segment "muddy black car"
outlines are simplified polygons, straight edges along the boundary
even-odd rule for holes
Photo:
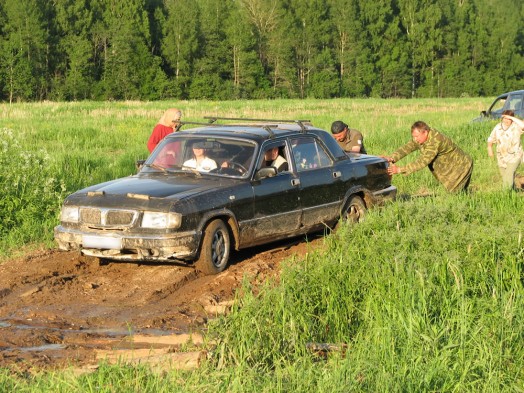
[[[207,274],[217,274],[227,266],[231,251],[241,249],[332,227],[341,219],[359,222],[368,207],[396,197],[396,189],[387,173],[387,162],[379,157],[361,154],[346,154],[328,132],[311,126],[307,121],[240,121],[236,119],[213,119],[214,123],[174,133],[164,139],[141,166],[137,174],[85,188],[67,197],[61,210],[61,223],[55,229],[55,238],[62,250],[79,250],[82,254],[110,260],[177,262],[192,264]],[[276,161],[285,165],[273,166]]]

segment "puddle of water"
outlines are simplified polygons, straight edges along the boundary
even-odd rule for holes
[[[30,325],[22,323],[15,323],[15,324],[3,321],[0,321],[0,328],[10,327],[10,328],[22,330],[47,330],[57,332],[63,332],[64,334],[75,333],[100,334],[111,337],[130,336],[137,334],[146,334],[152,336],[170,336],[174,334],[184,334],[179,332],[175,333],[171,330],[149,329],[137,329],[137,330],[130,328],[85,328],[80,327],[76,329],[71,327],[62,328],[47,326]]]
[[[8,328],[15,331],[23,331],[23,330],[60,332],[67,343],[68,341],[65,337],[78,334],[84,334],[99,335],[101,340],[126,340],[120,343],[122,347],[137,345],[180,345],[189,341],[197,342],[201,342],[201,336],[197,333],[190,334],[150,328],[141,329],[125,328],[83,328],[79,326],[62,328],[46,326],[25,324],[21,321],[6,321],[0,321],[0,328]],[[12,351],[17,350],[23,352],[35,352],[54,351],[66,349],[67,344],[55,343],[26,347],[17,347],[1,348],[0,351]],[[84,341],[82,346],[96,348],[100,344],[95,338],[91,338]]]
[[[47,344],[39,346],[29,347],[17,348],[22,352],[31,352],[44,351],[57,350],[64,349],[66,345],[60,344]]]

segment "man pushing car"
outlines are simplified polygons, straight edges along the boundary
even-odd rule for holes
[[[430,127],[424,121],[417,121],[412,125],[411,130],[412,140],[401,147],[389,156],[384,157],[392,164],[387,168],[390,175],[397,174],[403,174],[408,175],[422,169],[427,166],[436,179],[450,192],[466,191],[469,185],[473,168],[473,162],[470,156],[458,147],[450,138]],[[394,164],[415,150],[420,150],[421,154],[415,161],[403,167]]]

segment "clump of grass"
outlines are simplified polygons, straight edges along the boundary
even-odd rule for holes
[[[24,244],[42,241],[42,228],[48,234],[52,232],[65,191],[65,186],[63,181],[55,175],[50,167],[50,159],[46,150],[28,151],[21,147],[18,139],[12,130],[4,128],[0,130],[1,147],[0,152],[0,166],[2,170],[0,177],[0,185],[3,194],[0,200],[0,250],[4,251],[14,249]],[[49,240],[51,236],[47,235],[45,239]]]

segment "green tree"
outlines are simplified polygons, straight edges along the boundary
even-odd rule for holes
[[[111,99],[156,99],[164,97],[167,85],[165,75],[161,68],[161,60],[151,53],[149,23],[149,16],[146,11],[145,0],[129,0],[124,2],[115,0],[95,0],[99,12],[102,17],[101,22],[96,27],[95,43],[101,47],[103,55],[103,64],[100,89],[103,97]]]
[[[56,15],[57,34],[61,37],[58,46],[59,51],[62,55],[61,60],[57,65],[56,74],[60,75],[62,79],[61,84],[63,85],[60,92],[55,92],[55,96],[59,95],[68,100],[85,99],[91,97],[91,90],[94,80],[94,69],[92,59],[92,46],[90,34],[93,22],[93,16],[88,0],[55,0],[54,4]]]
[[[427,96],[431,96],[435,95],[437,91],[436,87],[437,61],[440,55],[440,51],[443,46],[443,37],[442,30],[445,22],[442,17],[442,12],[437,0],[399,0],[400,20],[407,35],[407,43],[408,50],[411,55],[410,68],[411,66],[411,98],[418,95]]]
[[[228,51],[228,44],[224,27],[225,21],[228,17],[230,12],[231,3],[220,0],[198,0],[197,4],[200,10],[200,32],[198,50],[195,57],[194,68],[194,72],[189,89],[189,98],[194,99],[229,99],[233,97],[233,86],[231,82],[233,70],[229,62],[230,58]]]
[[[372,2],[360,0],[359,4],[360,14],[360,21],[365,28],[361,31],[361,36],[365,42],[366,52],[369,56],[366,69],[372,72],[367,74],[361,74],[360,78],[366,83],[369,95],[379,97],[387,97],[404,96],[409,93],[409,78],[406,78],[406,68],[410,65],[407,53],[406,42],[400,28],[399,18],[395,8],[395,2],[391,0],[384,0]]]
[[[482,94],[496,94],[501,91],[520,88],[520,80],[523,75],[524,65],[523,61],[522,34],[523,24],[522,20],[523,12],[523,5],[511,0],[500,0],[495,7],[481,0],[475,0],[477,12],[473,30],[475,35],[473,41],[472,63],[477,72],[482,75]]]
[[[233,68],[233,93],[235,98],[263,97],[267,95],[269,84],[265,78],[262,64],[256,50],[256,41],[253,27],[249,22],[248,12],[243,6],[232,8],[230,13],[226,21],[226,35],[229,46],[228,51],[230,55],[230,63]]]
[[[10,102],[45,98],[47,92],[48,62],[48,37],[44,15],[44,4],[37,0],[21,0],[17,1],[1,0],[0,4],[5,13],[5,23],[3,27],[4,40],[2,41],[1,60],[5,84],[4,89]]]
[[[171,80],[171,87],[170,91],[172,96],[180,98],[187,98],[190,84],[194,70],[194,62],[198,47],[198,41],[200,33],[199,28],[199,22],[200,14],[198,6],[193,0],[167,0],[165,4],[166,15],[162,15],[157,18],[162,25],[163,38],[161,43],[163,57],[167,66],[167,72]]]
[[[293,38],[294,54],[296,58],[295,62],[297,69],[299,96],[303,98],[310,96],[321,98],[333,97],[339,93],[337,72],[335,66],[335,56],[333,52],[334,28],[329,17],[329,6],[326,0],[290,0],[289,20],[294,22],[290,30]]]

